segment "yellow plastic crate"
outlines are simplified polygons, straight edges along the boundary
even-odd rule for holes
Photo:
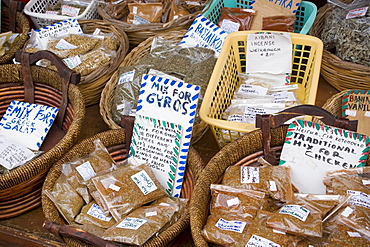
[[[223,112],[230,106],[235,90],[240,86],[240,82],[238,78],[238,73],[244,73],[246,70],[246,58],[247,40],[248,34],[257,32],[255,31],[240,31],[238,32],[230,33],[226,38],[220,54],[216,63],[199,112],[201,118],[204,122],[208,123],[220,147],[225,145],[246,133],[256,129],[254,124],[241,123],[224,120],[222,118]],[[292,47],[292,69],[291,82],[299,84],[296,92],[299,99],[303,104],[315,104],[317,90],[323,49],[323,44],[321,40],[315,37],[303,34],[291,33]]]

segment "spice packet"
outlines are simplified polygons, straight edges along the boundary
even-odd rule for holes
[[[156,234],[163,227],[169,222],[174,214],[178,208],[177,206],[158,204],[160,205],[142,206],[136,209],[129,214],[125,217],[118,223],[111,227],[104,233],[103,237],[105,240],[109,240],[123,243],[128,244],[136,245],[140,245],[144,244],[147,240]]]
[[[96,176],[103,173],[107,173],[117,169],[117,165],[103,144],[100,139],[94,139],[94,150],[90,153],[82,157],[73,160],[62,165],[62,173],[67,176],[67,180],[76,191],[82,196],[86,203],[90,203],[91,197],[87,185],[92,177]]]
[[[104,201],[103,205],[101,205],[104,209],[105,205],[114,218],[118,221],[122,220],[125,216],[133,210],[145,204],[153,201],[167,195],[167,194],[163,187],[160,183],[151,169],[147,164],[136,165],[131,163],[132,164],[125,165],[110,173],[92,178],[93,183],[100,195],[102,201]]]
[[[326,187],[326,194],[332,194],[347,195],[349,190],[354,191],[359,191],[370,195],[370,189],[368,185],[370,184],[370,169],[367,167],[363,167],[361,168],[354,168],[342,170],[330,171],[327,172],[325,178],[324,176],[323,182]]]
[[[229,186],[217,184],[211,184],[211,195],[212,197],[210,214],[227,214],[229,213],[241,215],[247,215],[245,214],[253,216],[257,213],[257,211],[263,208],[265,201],[265,194],[264,192],[249,190],[241,188],[236,188]]]
[[[232,32],[241,31],[245,31],[250,30],[251,24],[253,20],[253,18],[255,14],[255,10],[251,9],[240,8],[222,7],[218,24],[223,30],[230,33]]]
[[[160,23],[163,11],[163,7],[162,3],[138,3],[132,2],[134,3],[128,3],[128,7],[130,12],[128,16],[127,17],[127,23],[138,25],[142,24],[155,23]]]
[[[289,201],[293,199],[293,191],[290,178],[290,168],[282,166],[268,166],[262,167],[240,166],[230,166],[225,172],[223,177],[222,184],[234,187],[243,188],[245,189],[262,191],[273,198],[277,200],[284,201]]]
[[[323,213],[326,208],[325,204],[314,203],[312,200],[302,197],[297,197],[288,202],[270,217],[266,220],[266,225],[275,229],[281,231],[292,234],[301,236],[322,237],[323,228],[322,225]]]
[[[206,240],[213,243],[224,246],[231,246],[234,244],[242,241],[243,235],[247,230],[253,219],[253,215],[246,215],[242,216],[237,214],[221,213],[219,214],[212,214],[208,216],[206,223],[203,228],[201,233]]]
[[[102,228],[108,228],[116,223],[116,222],[112,216],[110,215],[107,216],[106,214],[100,206],[93,200],[91,202],[86,205],[82,207],[81,212],[76,216],[75,221],[76,222],[83,225],[88,225],[90,224],[95,225]]]
[[[236,246],[282,246],[286,247],[295,246],[302,237],[289,234],[284,232],[278,231],[270,227],[266,226],[266,222],[269,217],[273,216],[273,213],[261,210],[259,210],[256,216],[253,220],[245,234],[243,236],[242,241],[235,245]]]
[[[75,218],[80,212],[85,203],[83,199],[74,189],[68,182],[66,176],[62,173],[56,181],[54,186],[51,191],[47,190],[43,190],[43,192],[55,205],[59,212],[63,217],[69,224],[73,222]]]
[[[330,244],[340,244],[343,246],[368,246],[370,242],[370,233],[369,228],[370,224],[369,209],[352,205],[351,205],[344,208],[341,212],[335,219],[333,228],[329,237]]]
[[[190,14],[189,10],[188,10],[183,6],[179,3],[182,1],[177,0],[173,0],[171,4],[171,6],[169,12],[168,20],[164,22],[169,22],[173,20],[175,20],[181,17],[186,16]]]
[[[273,16],[263,17],[262,22],[262,30],[279,31],[290,32],[294,32],[294,28],[293,27],[296,20],[296,16],[294,15],[279,15],[277,16]]]

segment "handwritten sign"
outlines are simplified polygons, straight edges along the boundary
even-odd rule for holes
[[[357,132],[370,136],[370,127],[369,129],[370,121],[370,90],[349,90],[343,95],[342,100],[342,116],[347,118],[351,120],[358,120],[358,127]]]
[[[261,32],[253,34],[249,34],[247,40],[247,52],[246,54],[247,58],[246,73],[257,73],[280,74],[291,73],[292,67],[292,45],[291,38],[289,33],[271,32]]]
[[[251,8],[255,11],[255,15],[253,19],[253,21],[251,25],[251,30],[261,30],[262,28],[262,23],[263,17],[283,15],[295,15],[300,5],[301,1],[302,0],[258,0],[254,1],[251,1]]]
[[[140,93],[136,113],[133,136],[130,149],[130,154],[140,160],[148,161],[158,179],[167,191],[169,195],[176,197],[180,196],[185,169],[188,150],[192,133],[192,131],[200,90],[199,86],[189,84],[174,80],[153,75],[145,74],[142,78]]]
[[[215,51],[215,56],[219,57],[218,56],[222,48],[225,39],[228,34],[215,24],[204,16],[199,14],[196,19],[195,19],[185,35],[184,36],[180,43],[180,46],[189,47],[200,47],[207,48],[211,49]]]
[[[303,120],[296,120],[289,125],[287,134],[280,158],[280,165],[285,165],[290,166],[292,183],[298,188],[300,193],[326,194],[326,190],[322,180],[326,173],[326,171],[333,170],[347,169],[364,166],[366,163],[370,148],[370,138],[362,134],[334,127]]]
[[[0,133],[5,136],[9,137],[15,141],[22,144],[27,147],[33,150],[39,150],[48,132],[52,125],[59,110],[58,108],[48,106],[17,101],[13,100],[0,121]]]
[[[180,144],[182,132],[182,126],[164,121],[142,116],[137,114],[135,121],[131,147],[132,155],[141,160],[145,161],[158,174],[163,174],[164,179],[168,179],[165,183],[170,189],[175,181],[175,174],[180,151]],[[171,194],[171,191],[167,189],[167,193]]]

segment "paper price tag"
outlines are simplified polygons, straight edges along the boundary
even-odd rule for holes
[[[87,161],[82,164],[76,167],[76,169],[83,179],[85,181],[86,181],[95,176],[96,176],[96,174],[94,170],[89,161]]]
[[[141,171],[131,176],[131,178],[140,189],[144,195],[146,195],[156,190],[157,188],[155,184],[149,176],[145,171]]]
[[[108,222],[112,219],[112,216],[105,216],[104,212],[100,206],[94,203],[89,209],[87,212],[87,214],[100,220],[102,220]]]

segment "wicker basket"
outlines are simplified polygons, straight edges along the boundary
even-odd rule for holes
[[[128,23],[114,18],[107,12],[101,3],[98,7],[98,12],[101,17],[108,22],[113,24],[120,28],[127,33],[129,39],[130,49],[132,49],[148,38],[157,35],[162,35],[170,31],[187,30],[190,26],[196,17],[200,12],[198,11],[194,13],[187,15],[166,23],[153,23],[137,25]],[[198,0],[194,2],[199,2]]]
[[[100,104],[100,113],[105,123],[112,129],[117,129],[122,127],[113,120],[112,115],[113,95],[116,88],[119,75],[117,70],[107,83],[105,87],[102,92]],[[150,52],[151,45],[153,40],[156,36],[152,36],[140,44],[136,47],[126,56],[124,60],[120,66],[129,66],[137,64],[140,60]],[[208,125],[203,122],[199,122],[201,123],[194,125],[193,131],[192,142],[193,143],[197,142],[204,134],[208,129]],[[186,33],[186,29],[181,31],[172,31],[162,35],[159,35],[168,40],[180,41]]]
[[[368,90],[370,87],[370,67],[354,63],[344,61],[330,52],[324,49],[323,54],[321,68],[321,74],[325,80],[338,90],[341,91],[354,88],[359,89]],[[318,10],[318,14],[312,27],[309,34],[320,38],[323,30],[326,15],[330,10],[329,4],[326,4]],[[349,3],[352,1],[344,1],[343,2]]]
[[[122,129],[115,129],[102,132],[82,141],[71,149],[64,157],[54,164],[46,178],[43,188],[43,190],[51,190],[61,173],[61,167],[63,163],[67,162],[76,157],[81,157],[92,151],[94,147],[93,141],[98,137],[106,147],[115,161],[118,162],[127,158],[127,153],[125,141],[125,131]],[[190,147],[183,187],[181,194],[181,197],[190,199],[193,189],[195,183],[201,170],[203,169],[203,161],[195,149],[191,148]],[[175,238],[179,234],[189,225],[190,219],[189,213],[187,211],[181,218],[166,230],[146,242],[143,246],[163,246]],[[65,224],[63,217],[59,214],[57,209],[49,198],[43,194],[42,197],[42,203],[43,209],[46,219],[59,224]],[[91,246],[79,238],[79,236],[72,236],[67,234],[61,238],[70,246]]]
[[[114,58],[105,65],[94,71],[91,74],[81,77],[81,81],[79,85],[79,89],[80,89],[85,101],[85,105],[87,106],[99,103],[102,90],[104,89],[105,85],[119,66],[125,57],[128,51],[129,47],[129,43],[128,38],[125,32],[121,29],[114,26],[107,22],[100,20],[80,20],[78,21],[82,28],[84,33],[91,34],[98,28],[105,33],[114,33],[119,41],[120,45],[116,53],[116,57]]]
[[[191,220],[190,224],[193,238],[196,246],[208,246],[207,242],[203,237],[201,232],[205,224],[208,214],[210,195],[210,185],[221,181],[224,173],[229,166],[235,165],[244,166],[254,164],[260,156],[265,158],[273,156],[278,160],[287,132],[287,125],[278,126],[286,121],[286,116],[292,116],[292,113],[288,113],[283,119],[271,119],[271,128],[264,132],[269,132],[269,138],[262,138],[265,134],[262,130],[263,128],[247,133],[234,141],[225,146],[211,159],[202,172],[194,189],[192,200],[190,204],[190,214]],[[325,118],[329,116],[327,124],[332,125],[338,125],[334,122],[339,120],[344,120],[343,118],[336,118],[329,113]],[[345,123],[352,123],[349,129],[353,130],[356,126],[355,122],[345,120]],[[318,111],[314,107],[321,111],[319,107],[315,106],[309,106],[314,112]],[[309,112],[309,109],[303,109],[303,112]],[[297,108],[291,108],[295,113]],[[263,145],[269,141],[270,145]],[[368,159],[367,164],[370,165],[370,159]],[[323,111],[324,115],[329,112]],[[300,108],[306,106],[298,106]],[[286,114],[279,114],[281,116]],[[320,114],[315,115],[324,116]]]
[[[69,78],[73,82],[77,83],[80,75],[66,68],[61,60],[57,60],[63,69],[60,76],[56,71],[37,66],[28,66],[22,59],[20,64],[6,64],[0,65],[0,116],[3,116],[7,108],[12,100],[31,102],[48,106],[59,107],[58,117],[53,125],[40,149],[45,152],[44,153],[26,164],[0,176],[0,219],[13,217],[39,206],[41,202],[41,190],[42,184],[51,165],[58,160],[76,143],[84,117],[85,112],[85,108],[82,96],[77,86],[69,83]],[[40,51],[29,56],[31,65],[40,59],[46,58],[50,60],[57,59],[53,53],[45,51]],[[26,55],[23,59],[27,59],[27,53],[17,52],[16,55],[17,62],[23,53]],[[32,84],[32,78],[34,82],[34,92],[29,89]],[[32,76],[30,83],[26,83],[28,77]],[[25,74],[22,74],[22,70],[25,70]]]
[[[0,32],[4,32],[11,31],[14,33],[19,33],[18,40],[14,46],[2,56],[0,58],[0,64],[11,63],[15,55],[16,51],[20,50],[29,38],[28,33],[30,30],[30,25],[29,21],[26,16],[22,12],[23,6],[23,2],[18,1],[14,0],[8,1],[2,1],[3,5],[1,11],[1,30]]]

